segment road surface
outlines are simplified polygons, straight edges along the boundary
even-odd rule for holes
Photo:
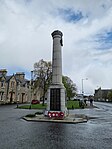
[[[83,114],[87,115],[92,118],[87,123],[73,124],[63,124],[40,122],[28,122],[23,120],[22,117],[29,113],[34,113],[37,111],[35,110],[27,110],[15,109],[16,105],[14,105],[0,106],[0,149],[58,149],[108,149],[112,149],[112,104],[98,103],[94,103],[98,108],[83,109],[73,110],[69,111],[70,113]]]

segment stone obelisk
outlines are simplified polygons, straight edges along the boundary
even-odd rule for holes
[[[65,105],[65,90],[64,86],[62,82],[62,52],[61,50],[63,45],[62,41],[62,37],[63,35],[61,31],[57,30],[56,30],[50,35],[52,35],[53,41],[53,45],[52,62],[52,82],[48,90],[47,105],[47,110],[50,111],[61,111],[65,113],[66,116],[67,110],[67,109]]]

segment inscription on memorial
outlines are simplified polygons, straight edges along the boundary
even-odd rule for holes
[[[55,111],[60,111],[61,110],[60,105],[60,88],[54,88],[50,90],[50,110]]]

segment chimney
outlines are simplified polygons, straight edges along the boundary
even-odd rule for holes
[[[7,70],[5,69],[0,69],[0,75],[6,76],[7,72]]]

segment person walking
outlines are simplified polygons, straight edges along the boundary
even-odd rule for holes
[[[93,104],[93,99],[94,98],[90,97],[90,105],[92,108]]]

